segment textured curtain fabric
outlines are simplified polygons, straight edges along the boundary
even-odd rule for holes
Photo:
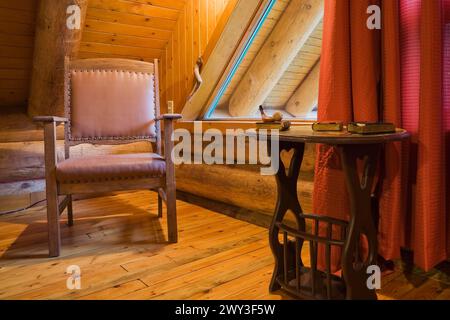
[[[450,77],[448,65],[449,61],[449,48],[450,40],[449,36],[450,20],[449,12],[450,4],[449,0],[417,0],[411,1],[401,0],[400,5],[401,49],[402,73],[401,77],[402,91],[402,116],[403,126],[413,133],[412,144],[417,151],[411,154],[415,164],[411,167],[410,173],[415,183],[412,188],[413,192],[411,207],[411,246],[414,251],[415,262],[421,267],[427,270],[433,267],[440,262],[448,258],[450,225],[448,201],[449,172],[446,160],[450,150],[448,143],[450,129],[449,92],[448,84]]]
[[[399,258],[400,247],[406,245],[415,250],[415,263],[426,270],[448,257],[450,225],[447,212],[450,181],[445,160],[449,150],[450,114],[449,107],[450,59],[450,0],[326,0],[325,4],[323,46],[321,62],[318,121],[335,120],[348,121],[388,121],[407,129],[413,134],[412,143],[396,143],[387,145],[379,169],[379,186],[376,191],[379,197],[379,253],[386,259]],[[348,219],[349,206],[343,174],[338,155],[333,148],[319,145],[317,159],[313,202],[315,213],[343,219]],[[368,15],[367,8],[371,5],[378,5],[382,10],[382,30],[369,30],[366,25]],[[333,252],[333,266],[339,266],[340,252]]]

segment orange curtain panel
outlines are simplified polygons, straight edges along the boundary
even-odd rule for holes
[[[399,258],[402,245],[413,249],[415,264],[427,270],[449,257],[450,247],[450,217],[448,213],[449,203],[450,175],[446,160],[450,152],[450,0],[326,0],[325,4],[323,46],[321,62],[318,121],[340,120],[345,122],[354,121],[382,121],[391,122],[410,131],[413,135],[410,143],[397,143],[386,146],[379,167],[379,179],[377,187],[374,191],[379,203],[379,253],[386,259]],[[337,153],[331,147],[319,146],[316,165],[315,188],[313,202],[315,213],[343,219],[348,219],[349,206],[342,169]],[[368,8],[371,4],[381,7],[381,30],[367,28]],[[335,266],[339,265],[340,253],[334,251],[333,262]]]

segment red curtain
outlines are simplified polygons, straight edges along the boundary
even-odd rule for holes
[[[412,247],[417,265],[427,270],[448,257],[450,246],[450,219],[447,211],[450,185],[449,172],[445,160],[450,150],[449,139],[450,125],[450,0],[326,0],[325,4],[323,46],[321,64],[318,121],[334,120],[351,121],[388,121],[413,133],[412,144],[398,143],[388,145],[380,166],[380,187],[379,252],[387,259],[399,258],[401,245]],[[315,213],[344,219],[348,217],[349,207],[341,166],[334,148],[319,145],[316,165],[315,188],[313,200]],[[378,5],[382,11],[382,30],[369,30],[365,24],[369,16],[366,9],[371,5]],[[338,266],[340,254],[333,253],[333,264]]]

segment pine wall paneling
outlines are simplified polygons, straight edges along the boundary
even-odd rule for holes
[[[146,0],[89,0],[86,20],[78,58],[126,58],[147,61],[151,61],[156,58],[160,59],[161,79],[162,111],[166,110],[166,102],[172,99],[175,103],[176,111],[180,111],[193,85],[193,69],[196,61],[203,53],[229,0],[154,0],[150,2]],[[37,0],[0,0],[0,107],[26,106],[29,95],[30,74],[32,63]]]
[[[169,40],[172,36],[172,32],[176,25],[180,13],[184,8],[185,0],[155,1],[131,0],[89,0],[89,4],[79,57],[81,58],[108,57],[126,58],[147,61],[151,61],[156,58],[162,58]]]
[[[164,111],[168,100],[174,100],[175,111],[180,113],[186,98],[192,89],[193,83],[193,71],[196,61],[205,51],[207,45],[210,40],[217,25],[227,5],[230,0],[187,0],[184,9],[180,14],[177,24],[167,46],[167,51],[165,56],[166,62],[166,81],[163,85],[162,100],[162,107]]]
[[[36,0],[0,0],[0,111],[7,107],[12,107],[17,108],[26,106],[28,97],[34,42],[35,17],[37,2]]]

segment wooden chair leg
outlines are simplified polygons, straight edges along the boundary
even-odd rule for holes
[[[158,218],[162,218],[163,216],[163,203],[161,195],[158,192]]]
[[[72,199],[72,195],[68,195],[69,200],[68,201],[67,209],[68,219],[68,226],[70,227],[74,225],[73,218],[73,212]]]
[[[165,187],[166,195],[165,194],[166,200],[167,216],[168,232],[169,242],[176,243],[178,240],[177,224],[176,203],[176,191],[175,168],[172,157],[171,157],[174,146],[174,143],[172,139],[173,128],[173,120],[182,116],[176,116],[172,118],[170,117],[164,119],[164,151],[166,163],[166,183]]]
[[[48,230],[49,252],[49,257],[57,257],[60,255],[61,243],[60,231],[59,218],[59,210],[58,197],[56,189],[56,180],[54,183],[48,184],[46,188],[47,204],[47,218]]]
[[[49,252],[50,257],[56,257],[60,255],[61,241],[60,235],[59,214],[58,189],[56,177],[57,151],[56,153],[56,122],[49,122],[44,124],[44,143],[46,188],[47,208],[47,224],[48,230]]]
[[[176,205],[176,190],[174,189],[171,190],[167,189],[166,192],[166,198],[167,216],[168,232],[169,242],[174,243],[178,242],[177,220]]]

